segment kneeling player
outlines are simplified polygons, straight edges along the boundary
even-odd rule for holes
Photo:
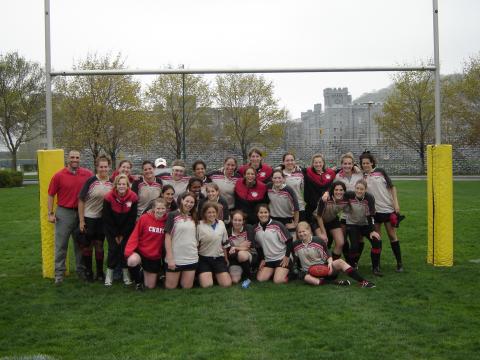
[[[333,260],[325,242],[313,235],[310,226],[307,222],[300,222],[297,227],[297,237],[299,240],[295,241],[293,245],[296,262],[299,263],[300,270],[300,277],[307,283],[313,285],[321,285],[329,283],[340,285],[350,285],[349,280],[335,280],[339,272],[343,272],[358,282],[360,286],[370,288],[375,287],[374,284],[366,280],[353,268],[341,259]],[[324,275],[316,272],[320,264],[326,266]]]
[[[154,200],[152,212],[147,212],[140,217],[125,247],[125,255],[130,273],[136,284],[136,289],[142,290],[144,285],[148,288],[155,288],[158,275],[161,268],[161,260],[163,256],[164,239],[165,237],[164,230],[167,216],[166,213],[166,203],[164,199],[159,198]],[[140,267],[144,269],[144,284],[142,283]]]

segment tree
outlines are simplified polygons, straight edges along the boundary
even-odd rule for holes
[[[16,52],[4,55],[0,55],[0,133],[11,155],[12,160],[11,166],[14,171],[17,166],[17,153],[21,145],[36,138],[41,135],[44,131],[41,127],[41,123],[44,118],[44,73],[37,63],[27,61]]]
[[[476,145],[480,144],[480,55],[471,58],[466,62],[464,67],[463,76],[458,76],[451,81],[445,89],[449,94],[449,100],[445,107],[445,116],[453,126],[452,138],[463,145]]]
[[[434,139],[434,88],[433,73],[429,71],[416,71],[414,72],[401,72],[394,77],[394,85],[393,92],[388,97],[383,107],[383,113],[375,117],[379,129],[383,134],[387,140],[390,140],[393,146],[402,145],[407,147],[416,151],[421,162],[421,172],[425,167],[425,157],[426,145],[432,143]]]
[[[283,134],[278,134],[281,127],[275,125],[285,118],[285,111],[280,109],[278,105],[278,100],[274,98],[274,90],[273,83],[268,81],[262,76],[258,76],[254,74],[228,74],[216,76],[215,97],[217,104],[224,113],[225,122],[223,130],[225,135],[239,146],[244,161],[247,161],[248,151],[251,146],[256,143],[265,143],[265,136],[275,134],[280,135],[279,142],[282,141]],[[272,138],[266,143],[271,143],[275,140],[276,136]]]
[[[211,97],[208,83],[200,76],[185,74],[186,75],[168,74],[158,76],[147,90],[146,95],[155,118],[159,121],[161,130],[159,134],[159,138],[170,150],[176,158],[180,158],[182,154],[183,134],[183,120],[185,125],[185,141],[188,139],[190,143],[202,143],[206,146],[211,142],[212,136],[212,132],[209,123],[208,111],[211,104]],[[183,110],[185,115],[184,120],[183,118]]]
[[[132,139],[141,132],[146,112],[141,109],[141,83],[129,75],[117,75],[95,76],[80,76],[72,78],[61,78],[56,83],[56,125],[56,139],[62,146],[80,148],[88,147],[94,159],[103,151],[111,157],[113,166],[120,150],[129,147]],[[109,56],[99,57],[95,55],[90,55],[84,60],[79,62],[73,69],[121,69],[125,67],[119,53],[113,60]]]

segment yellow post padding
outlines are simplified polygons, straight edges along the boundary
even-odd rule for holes
[[[433,157],[432,145],[428,145],[427,148],[427,207],[428,237],[427,264],[433,264],[433,238],[434,234],[433,227],[434,222],[433,211],[433,172],[432,167]]]
[[[428,194],[428,233],[429,233],[427,261],[435,266],[453,266],[453,186],[452,163],[452,145],[436,145],[430,146],[427,150],[427,159],[428,163],[427,168],[427,183],[429,187]]]
[[[54,278],[54,224],[48,222],[48,189],[50,181],[55,173],[64,167],[64,151],[61,149],[56,149],[52,150],[37,150],[38,168],[39,189],[41,238],[42,246],[42,267],[43,277],[48,278]]]

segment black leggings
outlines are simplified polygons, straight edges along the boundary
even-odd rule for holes
[[[370,239],[370,227],[361,225],[347,225],[347,234],[350,241],[349,264],[355,266],[358,262],[361,256],[363,249],[363,236],[370,240],[371,248],[371,256],[372,266],[378,267],[380,262],[380,256],[382,248],[382,243],[380,239]]]
[[[108,249],[107,268],[114,269],[120,264],[122,268],[127,268],[127,263],[124,254],[126,244],[128,240],[128,237],[124,237],[120,243],[120,244],[117,243],[114,236],[107,234]]]

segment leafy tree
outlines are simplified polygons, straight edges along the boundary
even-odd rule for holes
[[[56,125],[56,139],[62,146],[81,148],[88,147],[95,159],[102,151],[108,154],[112,159],[113,167],[120,150],[128,148],[132,140],[141,132],[145,113],[141,108],[141,83],[129,75],[109,75],[107,76],[81,76],[70,78],[60,78],[56,83]],[[74,69],[121,69],[125,67],[119,53],[113,60],[109,56],[99,57],[95,55],[90,55],[84,60],[79,62]]]
[[[449,120],[452,125],[451,137],[454,141],[459,142],[463,145],[476,145],[480,144],[480,55],[471,58],[466,62],[462,76],[455,77],[448,85],[445,90],[449,92],[449,98],[445,108],[445,117]]]
[[[36,63],[28,61],[22,57],[17,53],[8,53],[5,55],[0,55],[0,134],[11,155],[12,161],[11,166],[15,171],[17,164],[17,153],[21,145],[36,138],[42,134],[43,130],[41,124],[44,117],[44,74],[40,66]]]
[[[208,146],[212,139],[212,130],[210,125],[209,108],[211,104],[211,97],[208,83],[200,76],[185,74],[186,75],[169,74],[158,76],[147,90],[146,95],[155,118],[160,123],[160,130],[158,136],[161,142],[167,146],[171,152],[176,158],[180,158],[182,154],[183,132],[183,110],[185,115],[185,138],[190,143],[198,143]]]
[[[403,145],[416,151],[419,157],[421,164],[421,171],[425,166],[425,157],[426,145],[432,143],[434,139],[434,74],[429,71],[417,71],[413,72],[402,72],[394,76],[394,85],[393,92],[388,97],[383,107],[383,113],[375,117],[379,129],[387,140],[393,145]]]
[[[278,104],[278,100],[274,98],[274,90],[273,83],[266,80],[263,76],[259,76],[254,74],[225,74],[216,77],[215,96],[216,103],[224,113],[225,123],[223,128],[224,134],[239,146],[244,161],[247,160],[248,152],[249,148],[256,143],[273,143],[278,134],[280,142],[283,137],[283,133],[279,134],[280,125],[269,129],[274,125],[285,119],[285,111],[279,108]],[[265,137],[273,134],[275,137],[269,137],[269,141],[265,142]],[[274,129],[276,129],[276,135]]]

